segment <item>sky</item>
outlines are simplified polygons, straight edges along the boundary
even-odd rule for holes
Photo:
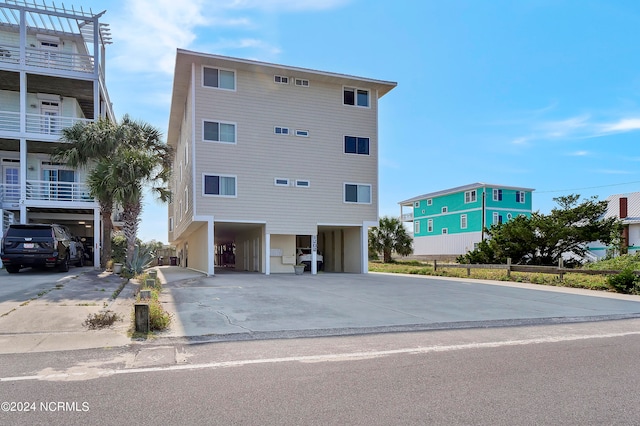
[[[554,198],[572,194],[604,200],[610,195],[640,191],[640,45],[635,36],[640,25],[640,2],[633,0],[336,0],[124,0],[94,1],[68,0],[65,5],[106,12],[101,21],[110,24],[114,44],[107,46],[107,85],[118,119],[127,114],[158,127],[166,136],[176,48],[396,82],[398,86],[379,100],[379,214],[397,216],[401,211],[398,202],[419,195],[477,182],[536,189],[532,194],[533,210],[546,214],[555,206]],[[146,197],[138,238],[167,242],[167,207]]]

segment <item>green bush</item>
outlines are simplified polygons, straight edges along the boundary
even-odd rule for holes
[[[637,294],[639,289],[640,280],[631,267],[627,267],[617,274],[607,277],[607,283],[609,287],[619,293],[632,294]]]

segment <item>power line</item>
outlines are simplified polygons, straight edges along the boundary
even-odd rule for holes
[[[605,185],[588,187],[578,188],[569,189],[557,190],[535,191],[535,194],[547,193],[564,192],[575,191],[591,189],[595,189],[609,187],[626,185],[640,183],[640,181],[633,181],[631,182]]]

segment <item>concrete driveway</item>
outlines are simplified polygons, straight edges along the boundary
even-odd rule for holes
[[[183,336],[213,340],[333,335],[373,332],[422,330],[452,328],[521,325],[602,320],[640,317],[640,297],[578,289],[498,282],[404,275],[371,273],[366,275],[329,273],[316,275],[268,275],[220,271],[213,278],[175,267],[159,267],[160,275],[167,283],[161,299],[166,309],[173,313],[174,321],[170,331],[161,335],[167,337]]]
[[[320,336],[458,328],[564,323],[640,317],[640,297],[576,289],[487,281],[372,273],[363,275],[329,273],[313,275],[239,273],[220,270],[213,278],[178,267],[164,266],[156,268],[165,284],[160,300],[173,317],[170,330],[157,334],[153,342],[158,343],[163,340],[215,341]],[[25,270],[15,276],[0,270],[0,353],[12,353],[121,346],[132,343],[128,335],[136,285],[128,283],[115,301],[110,297],[123,282],[122,277],[88,268],[75,268],[66,274]],[[87,316],[106,309],[117,312],[125,320],[108,329],[89,330],[82,325]]]

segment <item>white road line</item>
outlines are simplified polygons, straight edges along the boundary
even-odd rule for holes
[[[11,382],[37,380],[63,381],[84,380],[121,374],[129,374],[189,370],[214,369],[245,366],[249,365],[294,362],[308,363],[346,361],[362,359],[368,359],[401,354],[422,354],[463,350],[550,343],[554,343],[594,339],[613,338],[640,335],[640,331],[633,332],[587,335],[574,335],[515,340],[436,346],[405,348],[391,350],[355,352],[313,355],[229,361],[198,364],[186,364],[156,367],[150,367],[123,369],[119,370],[109,369],[102,370],[93,368],[85,373],[81,372],[66,373],[62,372],[53,374],[10,377],[0,378],[0,382]]]

